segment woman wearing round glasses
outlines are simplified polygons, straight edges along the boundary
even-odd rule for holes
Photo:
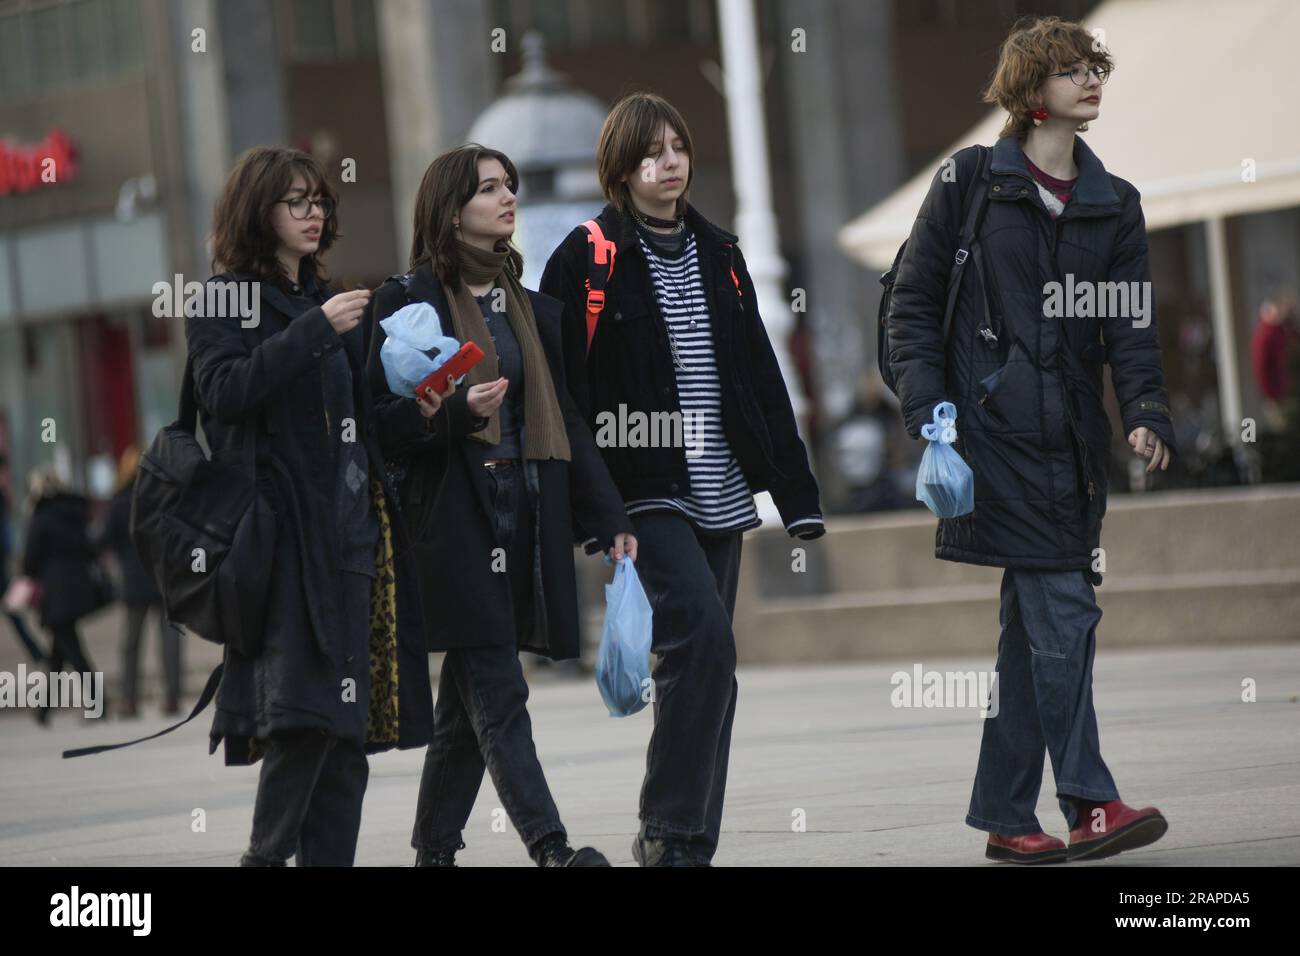
[[[238,462],[251,432],[259,488],[279,521],[261,650],[227,648],[210,741],[213,750],[224,738],[226,763],[243,764],[263,759],[245,865],[281,865],[292,855],[300,865],[347,866],[353,861],[368,773],[367,752],[428,744],[433,723],[419,599],[409,576],[403,532],[381,483],[385,470],[368,388],[364,387],[366,290],[336,293],[328,286],[320,258],[338,236],[335,194],[317,160],[294,149],[257,147],[239,157],[214,212],[213,259],[228,271],[209,280],[240,292],[212,300],[254,307],[253,314],[200,314],[185,319],[189,356],[202,427],[214,454]],[[410,405],[424,443],[439,440],[434,418],[441,399],[432,394]]]
[[[952,401],[958,409],[958,449],[975,475],[975,511],[940,523],[935,554],[941,559],[1003,567],[996,709],[986,722],[967,823],[990,834],[985,856],[1002,862],[1035,863],[1102,857],[1152,843],[1168,829],[1159,810],[1123,804],[1101,753],[1091,684],[1099,609],[1093,592],[1104,566],[1098,541],[1106,503],[1111,428],[1103,403],[1103,364],[1109,363],[1125,434],[1149,473],[1169,466],[1173,432],[1151,304],[1146,234],[1138,192],[1108,170],[1077,134],[1097,119],[1112,57],[1083,26],[1053,17],[1017,22],[1004,44],[985,98],[1010,114],[995,146],[963,148],[936,175],[899,262],[889,323],[889,356],[908,430],[915,437],[941,401]],[[1070,829],[1069,845],[1043,832],[1035,814],[1046,750],[1051,759],[1059,804]],[[943,326],[949,277],[955,260],[970,258],[976,268],[963,270],[947,337]]]

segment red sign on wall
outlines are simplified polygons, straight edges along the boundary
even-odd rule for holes
[[[43,186],[70,181],[76,177],[76,151],[70,140],[57,128],[52,128],[38,144],[24,146],[0,140],[0,196],[31,191]]]

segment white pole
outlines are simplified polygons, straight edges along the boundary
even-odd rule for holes
[[[802,432],[806,404],[793,371],[786,341],[793,326],[793,312],[783,287],[788,268],[779,251],[775,216],[771,202],[771,182],[760,70],[760,48],[753,0],[717,0],[733,183],[736,199],[736,231],[755,289],[759,308]],[[765,525],[780,524],[780,516],[769,494],[764,493],[755,497],[759,516]]]
[[[1242,416],[1242,403],[1237,361],[1235,331],[1232,319],[1230,278],[1224,220],[1221,215],[1206,220],[1205,224],[1216,363],[1220,406],[1225,440],[1231,448],[1239,445]]]

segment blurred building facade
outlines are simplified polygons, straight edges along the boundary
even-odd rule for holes
[[[692,199],[708,218],[733,227],[736,211],[720,49],[719,5],[705,0],[0,0],[0,136],[6,152],[0,184],[0,449],[10,458],[18,494],[27,468],[52,459],[85,491],[104,493],[104,465],[130,443],[144,444],[173,417],[185,346],[180,321],[152,315],[154,282],[207,277],[211,208],[233,158],[252,144],[288,143],[314,152],[336,178],[351,159],[356,181],[340,181],[342,238],[327,260],[336,281],[374,285],[406,264],[414,192],[431,157],[465,140],[478,119],[491,131],[489,108],[524,69],[524,35],[533,30],[544,39],[546,66],[564,79],[571,97],[604,107],[629,90],[652,89],[680,106],[697,145]],[[1009,23],[1029,12],[1080,18],[1094,5],[1086,0],[809,0],[756,0],[765,129],[786,287],[805,292],[790,345],[807,410],[806,427],[832,511],[852,494],[827,435],[856,407],[874,344],[876,276],[845,256],[836,241],[841,226],[894,191],[986,111],[978,96]],[[1198,264],[1188,243],[1152,237],[1159,295],[1178,295],[1161,316],[1195,313]],[[544,162],[522,174],[521,233],[530,200],[557,197]],[[572,172],[584,151],[594,159],[595,134],[569,131],[558,165]],[[72,156],[48,183],[30,175],[34,162],[65,140]],[[577,187],[565,212],[598,211],[600,198]],[[1189,334],[1178,321],[1165,325],[1170,349]]]

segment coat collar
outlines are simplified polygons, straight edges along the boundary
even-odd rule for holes
[[[610,203],[606,205],[597,218],[601,221],[607,238],[615,242],[618,255],[629,249],[640,249],[635,220]],[[685,219],[699,243],[715,246],[735,245],[737,236],[711,222],[688,203]]]
[[[1099,159],[1082,138],[1075,135],[1073,155],[1079,174],[1072,191],[1070,204],[1066,208],[1068,214],[1072,211],[1082,214],[1102,215],[1120,211],[1121,205],[1110,175]],[[990,167],[991,176],[1018,176],[1033,185],[1037,182],[1030,174],[1020,139],[1016,137],[1001,137],[992,148]]]

